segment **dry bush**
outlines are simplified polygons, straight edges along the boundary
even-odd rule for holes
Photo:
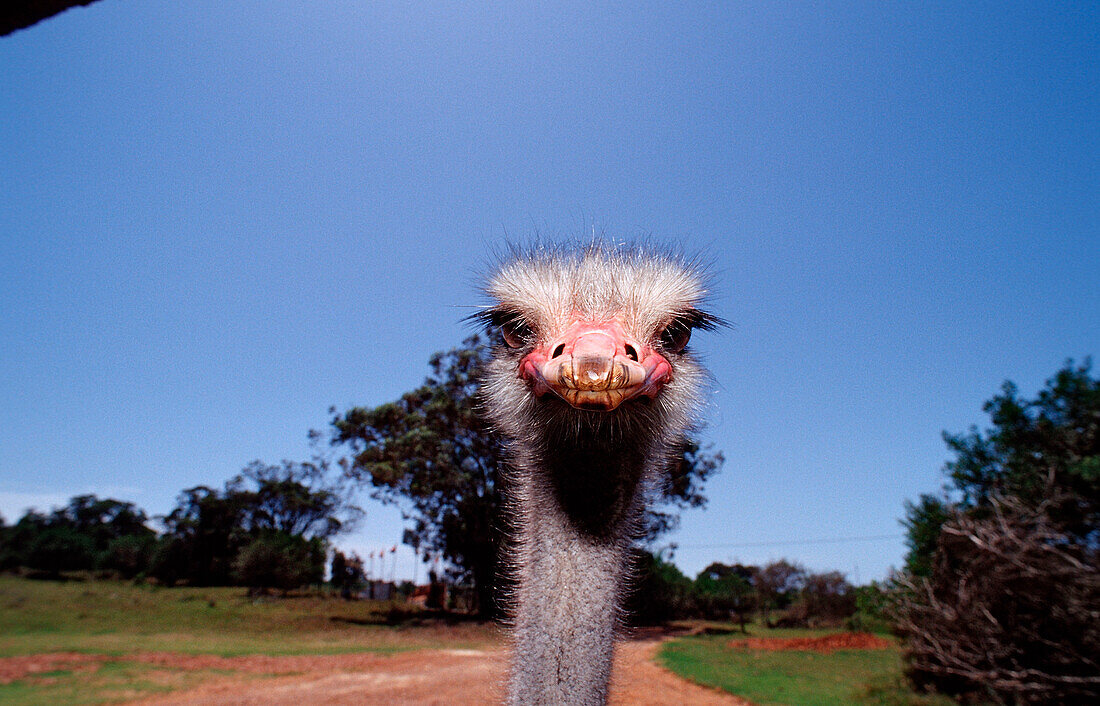
[[[1074,542],[1049,521],[1046,502],[1030,510],[1014,499],[998,499],[984,519],[958,514],[944,525],[930,578],[903,578],[893,612],[897,627],[906,642],[910,678],[919,686],[969,699],[988,699],[1007,704],[1100,704],[1100,552],[1095,541]]]

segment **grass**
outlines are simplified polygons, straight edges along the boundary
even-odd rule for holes
[[[138,651],[169,651],[233,656],[249,654],[292,655],[381,652],[438,647],[475,648],[498,640],[496,628],[488,625],[417,626],[415,620],[391,626],[387,617],[396,604],[364,601],[347,601],[316,595],[299,596],[282,599],[250,599],[241,588],[158,588],[113,581],[66,582],[36,581],[0,575],[0,657],[48,652],[71,651],[117,655]]]
[[[673,672],[698,683],[719,688],[750,700],[760,706],[834,706],[842,704],[865,706],[946,706],[954,703],[946,698],[914,694],[903,684],[900,651],[896,649],[878,650],[840,650],[827,654],[810,651],[764,651],[730,648],[727,643],[737,635],[713,635],[679,639],[665,644],[659,653],[659,660]],[[833,631],[785,630],[757,630],[754,635],[772,637],[801,637],[826,634]]]
[[[390,624],[391,610],[406,607],[391,603],[341,600],[316,594],[251,600],[242,588],[159,588],[116,581],[38,581],[0,575],[0,658],[72,652],[119,658],[83,669],[42,671],[4,684],[0,677],[0,704],[109,704],[192,687],[209,679],[228,676],[224,670],[175,668],[128,661],[125,656],[140,652],[172,652],[230,657],[245,655],[319,655],[369,652],[384,654],[424,648],[477,648],[499,644],[499,630],[493,625],[475,623],[443,624],[437,620],[413,616],[396,625]],[[269,677],[234,673],[235,677],[263,679]]]
[[[0,683],[0,703],[30,706],[52,706],[59,704],[89,705],[115,703],[197,685],[210,678],[220,674],[212,670],[189,671],[164,669],[146,665],[123,662],[103,663],[94,673],[60,670],[36,674],[32,677],[6,684]]]

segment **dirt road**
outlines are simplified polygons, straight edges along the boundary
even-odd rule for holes
[[[187,669],[188,660],[195,660],[194,668],[232,669],[235,675],[208,682],[194,689],[136,702],[148,706],[270,705],[283,706],[358,704],[497,704],[502,701],[506,659],[503,649],[484,650],[423,650],[386,656],[364,654],[299,657],[191,657],[158,653],[144,656],[140,661]],[[641,704],[750,706],[746,701],[682,680],[652,661],[661,641],[649,639],[621,643],[617,650],[612,683],[612,704]],[[256,678],[264,674],[286,674],[282,676]]]

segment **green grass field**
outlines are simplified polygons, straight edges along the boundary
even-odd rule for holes
[[[912,693],[903,685],[900,650],[896,648],[883,650],[840,650],[827,654],[810,651],[762,651],[728,647],[728,643],[738,635],[713,635],[674,640],[664,645],[659,654],[660,661],[674,673],[701,684],[716,687],[750,700],[760,706],[834,706],[850,704],[865,706],[945,706],[955,703],[942,697],[923,696]],[[779,637],[802,637],[822,635],[836,631],[772,630],[755,628],[754,636]]]

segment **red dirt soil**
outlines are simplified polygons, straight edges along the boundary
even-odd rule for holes
[[[92,672],[98,670],[100,664],[112,659],[105,655],[90,655],[79,653],[49,653],[25,656],[0,658],[0,684],[8,684],[14,681],[45,673],[57,671]]]
[[[863,632],[847,632],[817,637],[795,638],[749,638],[729,641],[728,647],[772,651],[795,650],[828,653],[838,650],[856,649],[869,650],[889,649],[893,644],[887,639]]]

